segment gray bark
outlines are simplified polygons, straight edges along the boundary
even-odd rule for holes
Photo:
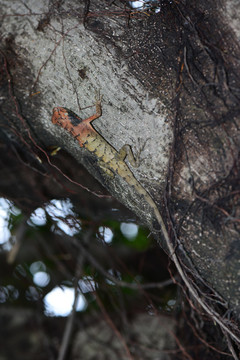
[[[53,125],[50,120],[53,106],[65,106],[84,118],[94,113],[95,94],[99,91],[103,97],[103,116],[94,122],[94,126],[116,150],[126,143],[131,145],[135,151],[148,139],[142,153],[142,162],[139,168],[132,170],[138,180],[151,195],[162,212],[178,254],[193,274],[199,286],[204,288],[203,297],[211,297],[213,288],[223,299],[218,299],[211,305],[216,307],[225,300],[224,308],[233,310],[238,317],[240,307],[239,258],[239,189],[237,185],[239,178],[239,45],[239,4],[235,1],[218,2],[206,1],[183,4],[172,2],[163,3],[161,12],[149,17],[143,13],[137,13],[129,20],[120,2],[115,8],[119,16],[112,16],[112,9],[102,2],[92,1],[85,28],[83,24],[84,8],[78,1],[60,2],[58,7],[48,5],[46,1],[12,2],[0,0],[5,12],[1,26],[2,52],[8,60],[14,87],[14,94],[21,106],[24,124],[14,112],[14,105],[6,86],[2,98],[2,114],[19,129],[26,126],[23,135],[27,142],[32,143],[25,131],[30,126],[34,140],[44,148],[50,145],[57,145],[65,149],[87,168],[98,180],[102,180],[97,171],[89,162],[86,154],[64,130]],[[152,229],[156,226],[151,210],[144,203],[140,196],[118,178],[111,183],[103,183],[111,193],[132,210]],[[4,130],[8,137],[11,130]],[[154,234],[160,239],[159,233]]]

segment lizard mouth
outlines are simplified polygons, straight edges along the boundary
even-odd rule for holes
[[[61,124],[64,119],[66,116],[66,110],[64,113],[64,109],[60,107],[54,107],[53,110],[52,119],[51,119],[53,124]],[[65,117],[64,115],[65,113]]]

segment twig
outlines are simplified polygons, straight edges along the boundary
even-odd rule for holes
[[[191,74],[188,66],[186,52],[187,52],[186,47],[185,45],[184,47],[184,64],[190,78],[192,82],[196,85],[198,85],[197,83],[193,78]]]
[[[15,260],[19,251],[23,240],[24,240],[26,232],[28,227],[27,224],[28,216],[24,216],[24,217],[19,225],[16,230],[15,235],[16,241],[15,243],[9,252],[7,256],[7,262],[10,264],[12,264]]]
[[[196,290],[191,283],[188,277],[184,271],[182,266],[173,246],[164,222],[159,210],[155,207],[155,215],[161,227],[162,233],[168,248],[170,258],[172,259],[177,269],[189,292],[198,304],[204,309],[207,314],[211,316],[214,321],[219,325],[221,329],[230,335],[236,342],[240,344],[240,338],[236,335],[233,332],[228,326],[226,326],[221,317],[214,309],[209,306],[203,297],[201,298]]]
[[[120,280],[117,279],[106,271],[104,269],[99,263],[82,245],[78,240],[71,236],[71,240],[75,240],[77,245],[77,246],[81,247],[81,252],[95,268],[101,272],[104,276],[115,284],[121,287],[126,287],[132,289],[145,289],[156,288],[160,289],[173,284],[174,283],[172,279],[168,279],[166,280],[161,282],[149,283],[146,284],[130,283]]]
[[[127,357],[131,360],[134,360],[125,341],[123,337],[111,319],[106,310],[104,306],[97,293],[95,292],[96,299],[99,306],[106,319],[106,321],[114,332],[123,346],[126,352]]]
[[[224,334],[227,340],[229,350],[230,350],[234,359],[235,360],[239,360],[239,358],[236,353],[234,349],[231,341],[227,333],[223,331]]]
[[[72,332],[74,320],[76,312],[76,309],[80,293],[78,285],[78,280],[80,276],[82,271],[83,255],[79,253],[79,260],[77,264],[77,268],[75,276],[74,297],[74,302],[73,304],[71,313],[67,321],[63,337],[59,353],[58,358],[57,360],[64,360],[68,347],[70,341],[70,337]]]

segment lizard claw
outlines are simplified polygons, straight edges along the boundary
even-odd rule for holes
[[[95,99],[97,104],[101,104],[101,102],[103,97],[104,96],[100,94],[100,90],[96,91]]]

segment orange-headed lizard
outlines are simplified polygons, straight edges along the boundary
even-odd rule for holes
[[[59,125],[69,132],[79,143],[80,147],[84,148],[90,152],[93,157],[97,159],[97,164],[106,175],[112,177],[116,174],[122,178],[126,183],[134,188],[138,195],[140,195],[148,204],[155,215],[163,233],[165,233],[164,237],[168,235],[163,220],[155,203],[151,197],[141,184],[137,180],[124,160],[127,156],[131,165],[135,167],[139,167],[139,159],[135,160],[131,147],[126,144],[118,151],[111,145],[95,130],[91,124],[92,121],[98,118],[102,115],[101,106],[101,102],[99,99],[96,103],[96,113],[90,117],[83,120],[70,110],[62,107],[56,107],[53,109],[52,122]]]
[[[204,309],[209,314],[210,314],[219,325],[234,338],[236,337],[223,323],[217,314],[211,310],[204,300],[199,297],[197,292],[189,280],[185,273],[169,237],[166,227],[156,204],[148,193],[137,180],[130,169],[124,161],[127,155],[130,162],[133,166],[138,166],[138,162],[135,161],[130,145],[125,145],[118,151],[111,145],[92,127],[91,122],[100,117],[102,113],[101,108],[101,102],[99,99],[96,103],[96,113],[90,117],[83,120],[70,110],[62,107],[57,107],[53,109],[52,122],[59,125],[65,129],[77,140],[81,147],[86,149],[93,156],[101,170],[105,172],[108,176],[112,177],[116,174],[122,178],[127,184],[133,187],[138,194],[142,196],[145,201],[150,207],[155,215],[161,230],[170,255],[178,271],[186,285],[189,291],[195,299]]]

